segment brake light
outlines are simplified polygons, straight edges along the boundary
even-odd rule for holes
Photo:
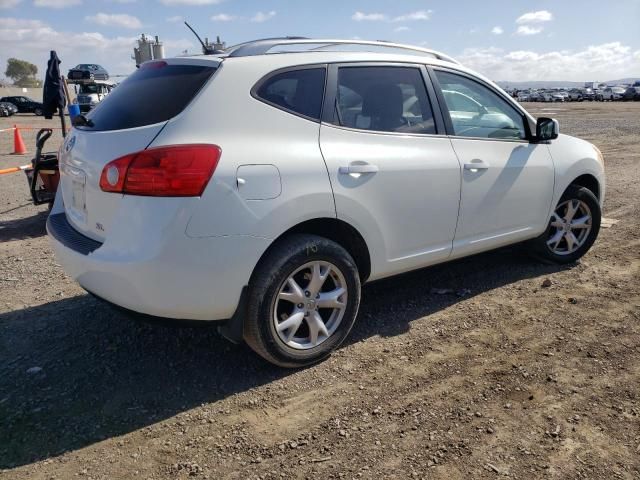
[[[163,68],[168,65],[165,61],[149,61],[144,63],[139,67],[142,69],[158,69]]]
[[[110,162],[103,168],[99,184],[102,191],[135,195],[176,197],[191,196],[201,196],[214,172],[221,155],[221,148],[215,145],[196,144],[192,145],[169,146],[149,149],[124,156]]]

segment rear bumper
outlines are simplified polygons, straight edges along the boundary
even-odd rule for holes
[[[223,320],[231,318],[237,310],[243,288],[248,282],[254,266],[268,245],[267,239],[243,236],[189,238],[182,232],[173,234],[165,229],[154,231],[149,224],[143,237],[127,237],[127,232],[136,230],[123,225],[118,234],[102,243],[90,239],[75,230],[66,219],[65,213],[55,209],[47,222],[47,231],[57,259],[67,273],[86,290],[110,303],[136,313],[168,319],[202,321]]]

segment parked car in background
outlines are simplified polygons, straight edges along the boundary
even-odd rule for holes
[[[109,75],[106,69],[99,65],[95,64],[79,64],[74,68],[69,70],[67,79],[75,81],[83,80],[85,81],[100,80],[109,80]]]
[[[529,94],[529,101],[535,102],[539,102],[544,101],[542,94],[538,91],[532,90]]]
[[[526,102],[530,100],[530,96],[529,93],[522,91],[517,94],[517,100],[521,102]]]
[[[538,97],[540,102],[551,102],[553,101],[552,92],[548,91],[538,91]]]
[[[95,81],[92,83],[85,83],[79,84],[79,90],[74,102],[79,105],[81,112],[85,113],[89,111],[107,96],[113,88],[112,84],[102,81]]]
[[[582,89],[576,88],[574,88],[568,91],[568,99],[571,101],[582,101],[584,98],[584,93]]]
[[[7,112],[9,116],[13,115],[17,113],[18,113],[18,107],[12,103],[3,101],[1,102],[0,103],[0,107],[4,108]]]
[[[596,92],[594,89],[590,88],[585,88],[582,92],[582,100],[585,101],[594,101],[596,97]]]
[[[630,87],[626,89],[623,95],[622,100],[627,101],[640,101],[640,86],[636,87]]]
[[[37,102],[27,97],[23,96],[8,96],[0,98],[0,102],[8,102],[14,104],[17,108],[19,113],[33,113],[38,116],[41,116],[43,113],[43,106],[41,102]]]
[[[546,90],[541,92],[540,93],[541,101],[546,102],[564,102],[565,100],[565,95],[556,91],[552,90]]]
[[[624,97],[625,89],[621,87],[606,87],[599,90],[597,97],[599,101],[613,101],[620,100]]]

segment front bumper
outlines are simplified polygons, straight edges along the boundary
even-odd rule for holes
[[[67,220],[64,210],[55,212],[55,207],[47,222],[47,229],[56,257],[66,272],[86,290],[99,297],[122,308],[138,313],[162,318],[199,321],[224,320],[232,317],[237,309],[243,288],[248,282],[254,266],[268,246],[266,239],[245,236],[211,237],[195,239],[186,236],[183,229],[180,234],[172,234],[165,229],[154,232],[149,224],[144,236],[129,236],[127,232],[142,230],[123,227],[103,243],[97,242],[77,232]]]

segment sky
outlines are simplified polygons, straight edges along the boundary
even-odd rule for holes
[[[332,38],[384,40],[423,46],[441,51],[496,81],[562,80],[567,81],[603,81],[629,77],[640,77],[640,0],[616,0],[610,3],[599,0],[456,0],[243,0],[0,0],[0,78],[4,73],[7,58],[15,57],[34,62],[43,74],[51,48],[57,51],[65,71],[79,63],[100,63],[113,75],[130,73],[136,68],[131,56],[139,34],[158,35],[164,43],[167,56],[201,52],[196,40],[181,22],[186,19],[204,37],[214,38],[217,34],[229,45],[253,39],[276,36],[299,35],[315,38]]]

